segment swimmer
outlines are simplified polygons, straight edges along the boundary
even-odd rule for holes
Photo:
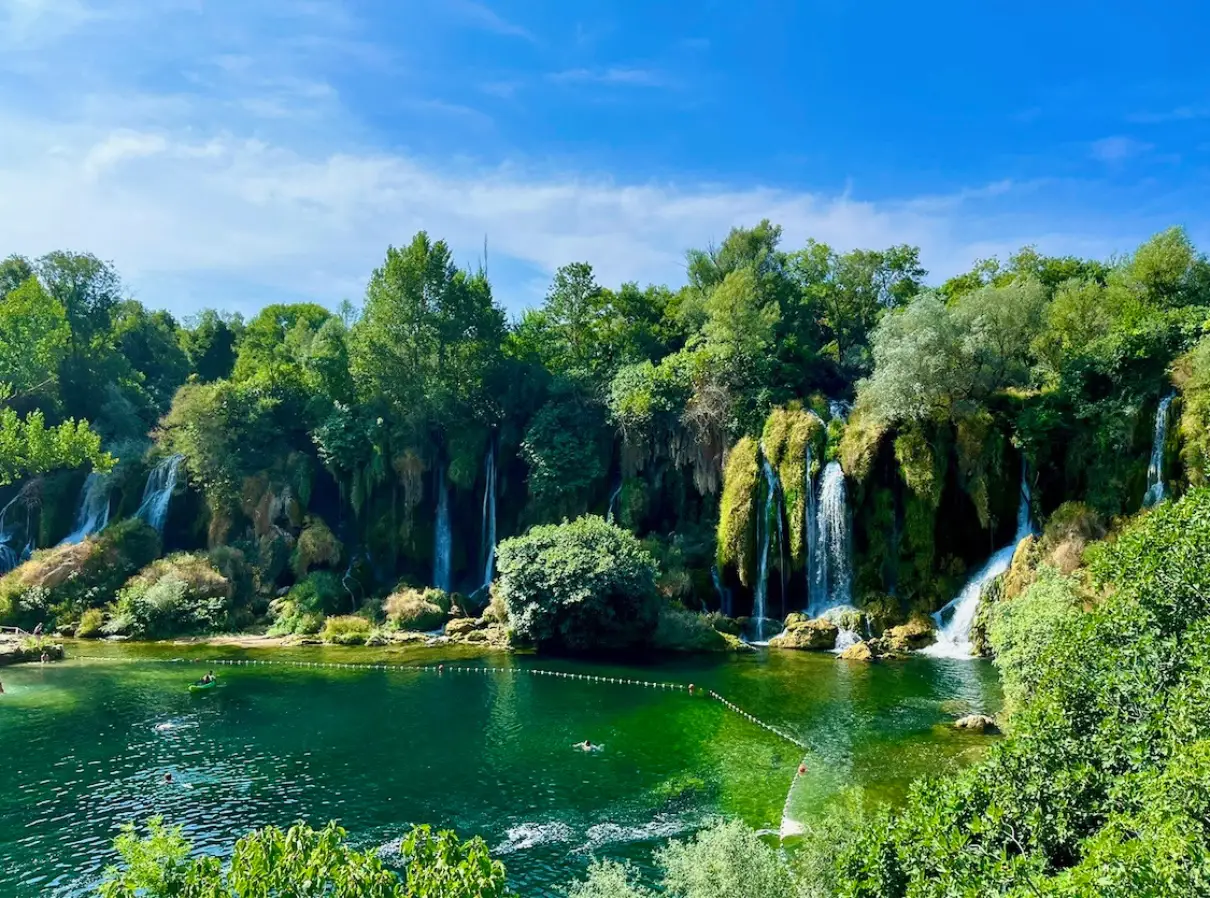
[[[583,742],[575,744],[573,747],[586,752],[595,752],[601,750],[601,746],[593,745],[590,740],[585,739]]]
[[[173,776],[171,772],[169,772],[164,774],[163,782],[166,784],[171,784],[173,781]]]
[[[170,722],[166,722],[158,724],[153,728],[157,731],[166,731],[174,728],[174,724]]]

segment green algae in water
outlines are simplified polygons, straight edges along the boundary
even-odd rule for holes
[[[184,827],[201,850],[221,853],[251,827],[338,819],[360,846],[388,846],[414,823],[426,822],[483,837],[505,862],[514,888],[524,894],[554,893],[596,855],[648,863],[652,848],[672,836],[686,836],[714,815],[737,816],[758,829],[778,830],[784,812],[804,820],[841,788],[857,783],[874,800],[897,800],[912,777],[972,758],[987,741],[946,731],[943,703],[957,699],[992,712],[1000,699],[987,664],[918,660],[899,665],[851,666],[828,656],[782,653],[730,659],[681,659],[641,668],[420,648],[251,651],[201,646],[89,646],[72,648],[111,659],[8,669],[0,713],[0,742],[8,760],[0,795],[0,895],[83,895],[113,859],[111,841],[121,823],[158,814]],[[201,697],[187,692],[211,659],[434,666],[444,660],[446,672],[250,665],[216,667],[221,688]],[[702,693],[709,688],[807,745],[808,775],[794,776],[804,751],[725,709]],[[623,679],[698,684],[695,693],[534,674],[534,668]],[[592,754],[571,748],[586,737],[605,748]]]

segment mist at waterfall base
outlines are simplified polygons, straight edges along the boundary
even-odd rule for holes
[[[1143,501],[1143,507],[1151,507],[1163,500],[1165,496],[1164,453],[1168,431],[1171,405],[1175,394],[1169,393],[1160,402],[1156,413],[1153,442],[1148,471],[1148,485]]]
[[[1031,494],[1026,471],[1023,463],[1016,531],[1012,542],[995,552],[988,560],[968,581],[956,597],[932,616],[938,628],[937,642],[923,650],[924,654],[940,658],[969,659],[975,654],[971,639],[971,630],[983,591],[987,585],[1008,570],[1019,543],[1033,532],[1031,509]]]

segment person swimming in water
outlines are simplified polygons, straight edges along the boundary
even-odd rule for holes
[[[169,772],[164,774],[163,782],[166,784],[171,784],[173,781],[173,776],[171,772]]]
[[[601,746],[595,745],[589,740],[585,739],[583,742],[575,744],[573,747],[586,752],[595,752],[601,750]]]

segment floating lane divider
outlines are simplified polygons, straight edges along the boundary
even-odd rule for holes
[[[487,674],[543,676],[603,684],[625,685],[687,692],[691,695],[700,692],[745,720],[806,751],[810,750],[807,744],[760,719],[730,701],[714,690],[703,690],[691,684],[651,681],[533,668],[490,667],[440,664],[432,665],[353,664],[347,663],[300,661],[280,659],[191,659],[121,658],[87,655],[74,655],[81,660],[138,663],[190,664],[208,667],[235,666],[276,666],[309,669],[339,669],[364,671],[423,672],[459,674]]]

